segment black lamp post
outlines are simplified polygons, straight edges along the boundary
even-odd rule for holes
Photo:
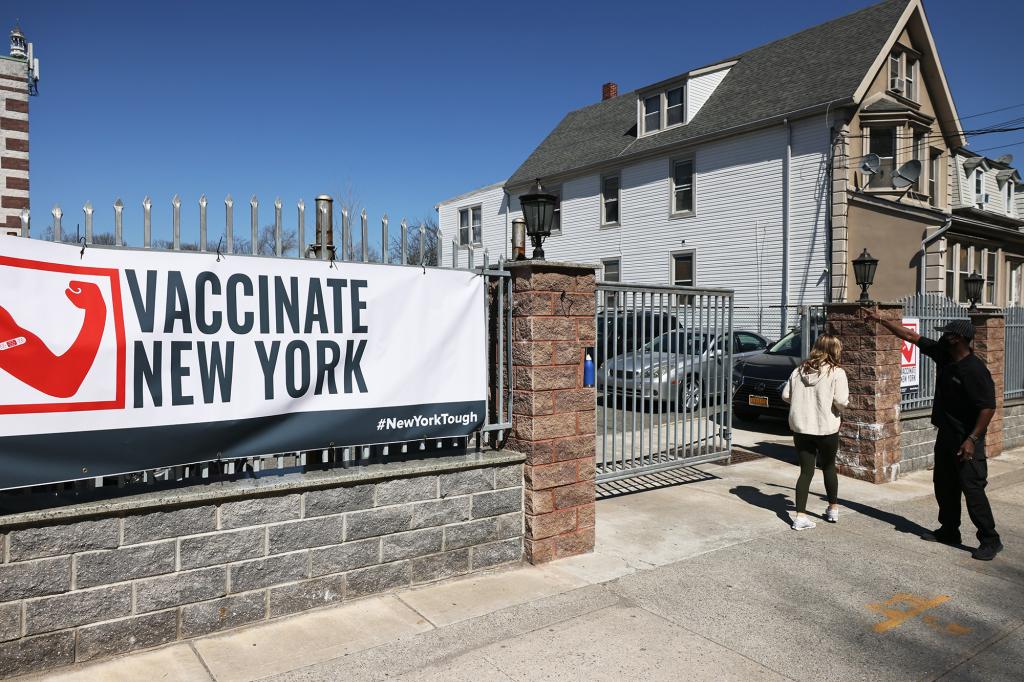
[[[978,312],[977,301],[981,299],[982,289],[985,281],[983,276],[975,272],[967,276],[965,283],[966,295],[970,303],[969,312]]]
[[[553,220],[554,210],[557,199],[556,195],[544,193],[539,180],[537,180],[537,185],[534,193],[522,195],[519,198],[526,224],[526,229],[534,249],[532,258],[541,260],[545,259],[542,247],[544,241],[550,234]]]
[[[878,263],[878,259],[872,257],[865,247],[861,254],[852,262],[855,276],[856,284],[861,287],[861,293],[859,302],[863,304],[870,301],[868,294],[868,288],[873,284],[873,280]]]

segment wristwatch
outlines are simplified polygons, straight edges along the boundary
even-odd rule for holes
[[[974,436],[973,434],[968,436],[968,441],[969,439],[972,443],[977,444],[979,440],[978,436]]]

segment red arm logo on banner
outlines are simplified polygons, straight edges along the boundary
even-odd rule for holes
[[[102,339],[107,313],[107,306],[97,285],[93,283],[73,280],[64,292],[73,305],[85,311],[82,327],[70,348],[60,356],[53,353],[37,335],[19,325],[4,307],[0,305],[0,368],[26,384],[52,397],[67,398],[77,393],[94,362]]]

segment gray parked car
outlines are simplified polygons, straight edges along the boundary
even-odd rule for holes
[[[731,391],[731,377],[722,363],[722,351],[727,335],[697,330],[680,330],[664,333],[643,346],[612,358],[598,368],[596,379],[597,388],[605,393],[646,400],[671,402],[678,400],[679,409],[694,410],[710,397],[707,384],[716,377],[726,397]],[[763,352],[767,346],[767,341],[757,333],[746,331],[733,331],[732,336],[734,361]]]

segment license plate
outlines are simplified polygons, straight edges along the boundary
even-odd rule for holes
[[[769,407],[769,401],[768,397],[763,396],[759,396],[749,395],[748,398],[748,404],[752,406],[765,407]]]

